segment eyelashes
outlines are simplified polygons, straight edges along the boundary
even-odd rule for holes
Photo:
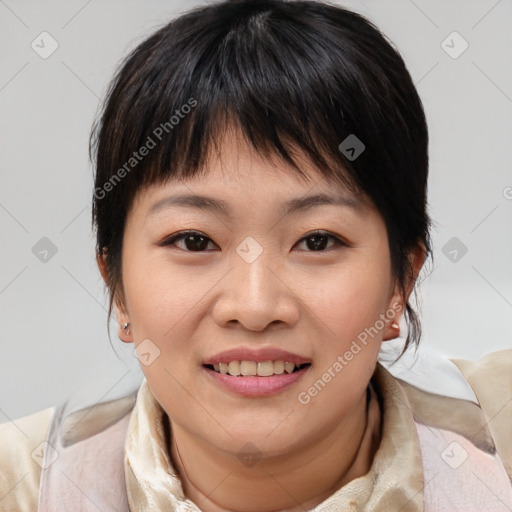
[[[184,241],[184,248],[180,249],[186,252],[204,252],[210,243],[215,244],[211,239],[201,232],[191,230],[175,234],[162,241],[159,246],[173,246],[177,247],[176,243]],[[346,242],[333,234],[323,231],[313,231],[300,239],[298,243],[306,242],[316,248],[304,252],[329,252],[333,249],[351,246]],[[326,249],[322,240],[333,241],[333,246]]]
[[[199,232],[195,231],[184,231],[186,232],[179,233],[170,237],[162,242],[161,246],[170,246],[175,245],[177,241],[196,239],[200,239],[202,243],[200,246],[205,244],[205,241],[214,242],[210,238],[203,234]],[[187,251],[190,252],[203,252],[205,251],[199,250]]]

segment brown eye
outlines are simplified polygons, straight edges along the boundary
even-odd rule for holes
[[[173,236],[165,240],[160,244],[163,246],[175,246],[187,252],[206,252],[209,243],[214,243],[210,238],[200,232],[192,231],[186,231]],[[305,252],[326,252],[337,246],[347,246],[347,244],[335,236],[325,232],[318,231],[312,233],[307,236],[302,238],[299,243],[305,243],[307,248]],[[334,243],[329,247],[329,241]],[[177,245],[181,242],[181,247]]]
[[[179,242],[183,242],[182,249],[188,252],[204,252],[207,247],[209,242],[213,242],[208,237],[201,233],[193,231],[187,231],[174,236],[164,241],[161,245],[164,246],[175,245]]]
[[[305,242],[308,252],[322,252],[331,249],[333,246],[326,248],[330,239],[334,242],[334,246],[342,246],[346,245],[346,244],[333,235],[323,232],[319,231],[310,234],[307,236],[302,238],[300,242]]]

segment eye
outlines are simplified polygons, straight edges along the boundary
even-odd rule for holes
[[[190,252],[204,252],[204,251],[208,245],[208,242],[212,242],[212,240],[202,233],[194,231],[184,231],[186,232],[179,233],[163,241],[160,245],[163,246],[176,245],[177,242],[183,241],[185,248],[184,250]]]
[[[185,231],[172,236],[164,240],[160,245],[165,246],[177,245],[178,242],[183,242],[182,249],[188,252],[205,252],[209,242],[215,243],[208,237],[201,232],[193,231]],[[337,237],[328,233],[321,231],[317,231],[311,233],[299,241],[299,244],[305,242],[309,250],[305,252],[324,252],[333,248],[326,249],[329,240],[333,241],[334,246],[349,246]]]
[[[324,252],[329,239],[330,239],[334,242],[334,246],[348,246],[348,244],[344,242],[337,237],[328,233],[321,231],[316,231],[302,238],[299,243],[305,242],[307,247],[312,250],[306,252]],[[326,250],[332,249],[332,245],[331,247]]]

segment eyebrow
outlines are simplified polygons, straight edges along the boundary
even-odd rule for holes
[[[147,217],[167,208],[174,206],[188,207],[219,214],[225,217],[231,217],[232,213],[228,203],[223,200],[201,195],[177,195],[164,198],[152,205],[147,214]],[[359,210],[361,206],[360,202],[354,198],[340,195],[331,195],[323,193],[295,198],[284,203],[284,215],[294,214],[306,211],[314,207],[326,205],[341,206],[357,210]]]

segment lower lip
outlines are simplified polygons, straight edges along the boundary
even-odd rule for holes
[[[266,377],[250,376],[232,376],[228,374],[223,374],[205,367],[202,367],[213,380],[226,389],[239,395],[250,397],[262,397],[274,395],[288,388],[300,380],[307,372],[311,366],[305,368],[290,374],[275,375]]]

